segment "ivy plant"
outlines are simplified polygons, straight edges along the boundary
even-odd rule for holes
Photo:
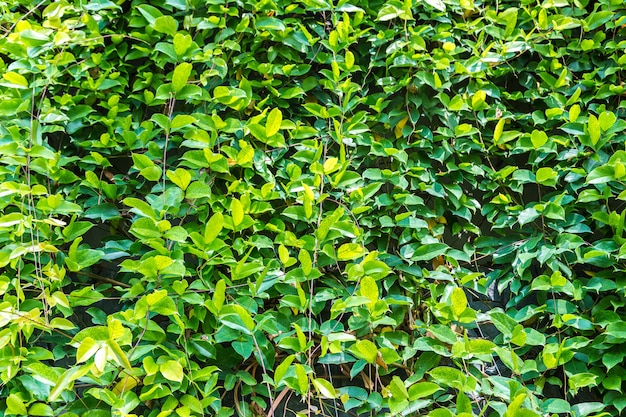
[[[468,417],[619,416],[624,409],[626,318],[625,218],[626,182],[624,57],[626,8],[619,0],[480,1],[476,0],[296,0],[155,0],[34,1],[8,0],[0,5],[0,412],[7,416],[304,416],[319,415]]]

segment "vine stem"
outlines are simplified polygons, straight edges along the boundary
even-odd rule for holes
[[[167,152],[169,141],[170,136],[171,126],[168,126],[165,137],[165,142],[163,151],[162,174],[163,203],[165,207],[166,200],[165,202],[166,196],[165,197],[166,184],[167,158]],[[169,98],[166,110],[167,110],[167,116],[170,123],[171,123],[172,117],[174,110],[176,99],[174,94],[170,90],[170,98]]]

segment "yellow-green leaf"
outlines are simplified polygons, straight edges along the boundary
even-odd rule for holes
[[[174,69],[172,77],[172,88],[174,92],[178,92],[183,89],[186,85],[191,74],[192,68],[192,64],[185,62],[180,64]]]
[[[486,95],[485,91],[481,90],[480,90],[473,94],[473,95],[471,99],[472,107],[473,110],[478,110],[480,106],[484,103],[486,99]]]
[[[362,359],[371,364],[375,363],[378,354],[378,350],[375,344],[369,340],[358,340],[351,349],[354,354],[361,359]]]
[[[180,114],[175,116],[172,120],[170,124],[170,128],[173,129],[178,129],[182,127],[190,125],[196,122],[197,122],[197,120],[194,116]]]
[[[300,347],[300,351],[303,352],[306,350],[307,346],[307,340],[305,335],[298,324],[294,323],[294,328],[295,328],[299,346]]]
[[[613,112],[609,111],[605,111],[600,114],[598,119],[600,128],[603,130],[601,131],[606,131],[610,129],[617,120],[616,116]]]
[[[290,256],[288,250],[285,246],[281,244],[278,249],[279,260],[284,264],[287,264],[290,258]]]
[[[324,174],[328,174],[332,173],[335,169],[337,165],[339,159],[335,157],[331,157],[326,160],[323,165]]]
[[[369,276],[364,276],[360,283],[359,290],[359,295],[366,297],[370,300],[368,305],[371,309],[374,305],[378,300],[379,296],[379,290],[377,284],[375,280]]]
[[[356,243],[348,243],[340,246],[337,252],[337,257],[339,261],[353,260],[361,257],[365,254],[366,250],[360,245]]]
[[[309,388],[308,381],[308,377],[305,368],[300,364],[296,364],[295,366],[297,381],[299,392],[299,393],[303,395],[307,393]]]
[[[80,344],[77,349],[76,356],[76,362],[79,363],[84,362],[91,358],[96,352],[100,347],[93,338],[89,337],[85,337]]]
[[[348,71],[352,69],[354,65],[355,61],[355,58],[352,52],[348,50],[346,50],[345,55],[345,60],[346,68]]]
[[[204,236],[204,242],[209,245],[218,236],[222,229],[224,224],[224,220],[222,212],[216,212],[212,216],[207,223],[205,227]]]
[[[295,356],[293,355],[288,355],[283,361],[276,369],[274,375],[274,381],[277,386],[281,380],[282,380],[291,364],[295,358]]]
[[[188,50],[192,43],[192,38],[189,34],[176,33],[173,38],[173,42],[174,50],[177,56],[181,56]]]
[[[313,385],[318,393],[322,398],[329,399],[337,398],[337,394],[332,384],[328,381],[324,379],[320,378],[313,378],[312,381]]]
[[[230,208],[232,216],[233,226],[236,227],[240,225],[243,222],[244,218],[244,211],[242,203],[237,199],[233,198],[231,202]]]
[[[245,331],[245,330],[252,331],[255,327],[255,323],[251,316],[247,310],[241,306],[236,304],[228,304],[223,306],[220,312],[221,317],[223,322],[230,319],[228,316],[236,316],[239,320],[239,322],[231,321],[230,322],[232,328],[238,328]]]
[[[2,77],[11,84],[12,87],[19,88],[28,88],[28,82],[26,78],[20,74],[15,72],[10,71],[3,74]]]
[[[548,137],[546,133],[542,131],[537,130],[533,130],[531,134],[531,141],[533,145],[534,149],[537,149],[544,145],[548,141]]]
[[[580,115],[581,110],[580,105],[576,104],[575,104],[571,106],[569,112],[569,121],[573,123],[577,120],[579,115]]]
[[[300,262],[301,267],[305,275],[307,275],[307,276],[311,273],[312,269],[312,262],[311,257],[307,250],[305,249],[301,249],[298,256],[298,259]]]
[[[497,145],[502,135],[505,123],[505,119],[500,119],[497,124],[494,131],[493,139],[495,144]]]
[[[452,291],[451,298],[452,307],[455,315],[458,317],[464,312],[468,305],[467,297],[463,289],[457,287]]]
[[[269,137],[279,132],[283,117],[282,112],[278,108],[274,108],[269,114],[267,120],[265,129],[266,131],[266,137]]]
[[[224,305],[225,297],[226,284],[224,279],[220,279],[217,283],[215,289],[215,291],[213,297],[213,304],[215,307],[218,312],[222,307]]]
[[[27,411],[26,407],[22,399],[15,394],[11,393],[6,399],[6,405],[7,407],[6,412],[9,414],[26,415]]]
[[[588,119],[588,132],[590,136],[591,142],[594,146],[597,144],[600,138],[601,134],[600,124],[598,118],[592,114],[589,114]]]
[[[167,171],[166,174],[169,179],[176,185],[184,191],[186,190],[189,185],[191,181],[191,174],[186,169],[178,168],[174,171]]]
[[[171,381],[182,382],[184,374],[182,365],[178,362],[173,360],[168,360],[167,362],[163,363],[158,367],[162,375],[167,379]]]

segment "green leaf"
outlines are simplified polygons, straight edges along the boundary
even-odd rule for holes
[[[414,401],[422,398],[426,398],[439,391],[444,389],[437,384],[432,382],[419,382],[410,386],[408,390],[409,400]]]
[[[163,289],[164,290],[158,290],[151,293],[146,296],[146,300],[148,304],[150,311],[166,316],[170,316],[178,313],[176,306],[173,299],[168,296],[167,290]]]
[[[616,115],[612,112],[608,111],[601,112],[598,119],[600,128],[602,131],[606,131],[612,128],[615,123],[616,123],[617,119]]]
[[[69,387],[75,380],[83,376],[89,372],[92,366],[91,364],[87,364],[80,367],[71,367],[63,373],[49,394],[48,401],[52,402],[56,401],[63,391]]]
[[[147,156],[143,154],[139,154],[133,153],[132,157],[135,166],[139,171],[141,175],[150,181],[157,181],[161,178],[162,171],[159,167],[155,166],[154,162]]]
[[[63,229],[62,233],[65,238],[65,241],[68,242],[72,241],[81,236],[82,236],[94,226],[94,224],[89,222],[79,221],[77,222],[73,220]],[[2,220],[0,217],[0,223]]]
[[[216,100],[222,104],[226,105],[236,110],[240,110],[247,106],[249,101],[248,97],[245,91],[241,89],[232,87],[219,86],[214,89],[213,93]]]
[[[173,130],[179,129],[186,126],[192,125],[192,124],[197,122],[197,119],[195,117],[188,115],[184,115],[181,114],[177,115],[171,120],[170,127]]]
[[[226,284],[223,278],[216,283],[215,290],[213,297],[213,304],[217,312],[221,309],[224,304],[225,300],[225,296]]]
[[[198,181],[193,181],[188,187],[185,192],[186,198],[191,199],[198,199],[212,196],[212,191],[210,186],[204,182]]]
[[[572,123],[576,122],[581,111],[580,105],[576,104],[575,104],[570,107],[569,114],[569,121]]]
[[[495,311],[490,311],[489,315],[495,327],[502,333],[506,336],[510,337],[513,333],[514,328],[516,327],[518,323],[515,320],[504,313]]]
[[[613,165],[601,165],[591,171],[587,177],[587,183],[592,184],[600,184],[616,180],[615,173],[615,169]]]
[[[574,416],[579,417],[583,417],[593,414],[591,413],[596,413],[600,412],[606,408],[605,404],[601,402],[583,402],[573,405],[572,405],[571,409]]]
[[[295,368],[297,380],[297,387],[298,391],[302,396],[308,392],[309,386],[308,376],[304,367],[300,364],[295,364]]]
[[[293,325],[296,331],[297,340],[298,340],[299,349],[296,349],[297,352],[304,352],[307,348],[307,340],[305,335],[298,324],[294,323]]]
[[[265,16],[261,16],[256,19],[255,24],[257,30],[266,30],[285,31],[286,27],[284,23],[279,19],[273,17]]]
[[[430,260],[435,258],[446,253],[449,248],[445,243],[433,243],[421,245],[411,254],[410,259],[413,261],[421,261]]]
[[[467,341],[466,345],[468,352],[478,355],[489,355],[493,354],[496,344],[489,340],[479,339],[472,339]]]
[[[485,91],[481,90],[478,90],[473,94],[471,99],[472,109],[474,110],[478,110],[484,104],[486,99],[486,95]]]
[[[77,350],[76,355],[76,362],[78,363],[85,362],[91,358],[97,351],[101,346],[101,345],[97,343],[93,338],[89,337],[85,337],[80,343]]]
[[[186,86],[192,70],[193,68],[192,64],[184,62],[176,66],[173,72],[172,79],[172,87],[174,92],[178,93]]]

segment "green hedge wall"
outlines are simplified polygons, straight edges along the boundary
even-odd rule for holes
[[[179,416],[426,415],[437,417],[619,416],[626,406],[622,388],[626,378],[625,237],[626,164],[625,129],[626,7],[621,0],[478,1],[474,0],[233,0],[71,0],[49,1],[5,0],[0,8],[0,414],[36,416]]]

